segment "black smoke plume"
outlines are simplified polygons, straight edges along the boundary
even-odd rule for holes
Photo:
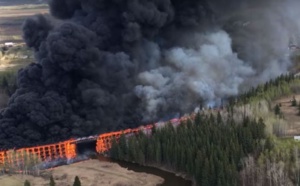
[[[89,135],[123,128],[134,127],[143,123],[157,120],[169,114],[190,112],[201,104],[208,104],[224,97],[235,95],[242,91],[287,71],[290,64],[288,46],[291,41],[296,45],[299,40],[299,4],[297,0],[273,1],[227,0],[201,0],[74,0],[51,0],[49,4],[51,16],[39,15],[29,19],[24,23],[23,30],[25,43],[35,51],[36,62],[19,71],[18,78],[18,89],[9,101],[9,106],[1,112],[0,127],[0,146],[4,148],[16,147],[53,142],[70,138]]]

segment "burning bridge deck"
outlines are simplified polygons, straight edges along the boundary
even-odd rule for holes
[[[96,153],[103,153],[109,150],[111,147],[114,138],[117,142],[123,133],[126,137],[132,135],[142,132],[148,135],[151,134],[152,129],[154,126],[158,128],[164,127],[167,122],[160,122],[157,123],[139,127],[134,129],[128,129],[120,131],[106,133],[95,136],[86,137],[74,139],[67,140],[65,141],[47,145],[33,147],[27,148],[23,148],[15,150],[4,151],[0,151],[0,164],[5,164],[3,163],[12,162],[21,159],[23,159],[26,154],[34,155],[42,161],[47,160],[51,160],[59,158],[65,158],[70,159],[76,157],[77,154],[76,149],[76,144],[81,143],[92,141],[96,141]],[[176,127],[180,122],[185,121],[189,118],[195,117],[192,115],[188,117],[184,117],[177,119],[173,119],[169,121]]]

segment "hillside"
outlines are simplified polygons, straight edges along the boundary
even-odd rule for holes
[[[297,175],[300,171],[298,162],[300,145],[298,142],[286,137],[300,134],[299,112],[297,107],[291,107],[291,101],[293,97],[299,102],[300,96],[298,91],[300,86],[300,78],[292,75],[284,75],[252,89],[246,93],[234,98],[229,98],[229,104],[225,105],[225,108],[218,110],[206,110],[198,113],[195,118],[184,122],[175,129],[170,125],[162,129],[154,129],[150,138],[146,135],[142,133],[138,135],[126,138],[125,136],[121,137],[118,143],[114,141],[110,154],[113,158],[129,161],[133,161],[145,165],[153,165],[166,167],[171,170],[190,176],[197,184],[202,186],[217,185],[242,185],[246,186],[261,185],[283,185],[290,186],[299,184],[299,180]],[[275,112],[274,107],[280,104],[281,113]],[[203,166],[203,170],[198,168]]]
[[[163,179],[157,176],[144,173],[137,173],[126,169],[121,167],[115,163],[105,162],[101,162],[97,160],[90,160],[68,165],[59,167],[49,170],[43,171],[40,176],[17,175],[9,176],[0,176],[0,184],[7,186],[23,186],[24,180],[29,180],[32,185],[35,186],[49,185],[49,181],[50,175],[53,175],[57,186],[65,186],[70,185],[74,182],[74,177],[78,175],[81,181],[82,185],[87,186],[108,186],[112,185],[119,186],[123,185],[142,186],[154,186],[163,182]]]
[[[300,95],[299,94],[295,94],[297,95],[286,96],[276,100],[272,103],[273,109],[277,104],[280,105],[280,109],[284,119],[286,122],[286,126],[283,127],[279,130],[282,130],[281,134],[287,137],[300,135],[300,119],[299,110],[298,106],[292,106],[291,101],[294,97],[299,105],[300,97]]]

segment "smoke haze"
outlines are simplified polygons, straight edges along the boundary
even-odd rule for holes
[[[291,64],[288,47],[290,43],[299,44],[300,23],[298,19],[300,3],[296,0],[280,1],[266,1],[234,0],[226,1],[216,0],[204,1],[188,0],[184,1],[172,0],[54,0],[49,2],[51,16],[39,15],[29,19],[24,23],[23,30],[25,43],[35,51],[36,62],[18,72],[18,89],[10,99],[8,107],[2,111],[0,122],[0,147],[22,146],[52,142],[78,136],[84,136],[123,128],[133,127],[146,122],[154,121],[173,113],[189,113],[201,104],[207,104],[228,96],[232,96],[286,72]]]

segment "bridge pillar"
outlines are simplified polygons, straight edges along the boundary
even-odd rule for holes
[[[65,156],[69,159],[75,158],[76,156],[76,143],[75,145],[74,140],[69,140],[64,143],[65,147]]]
[[[105,150],[105,144],[102,138],[100,136],[97,140],[96,145],[96,152],[99,153],[103,153]]]

